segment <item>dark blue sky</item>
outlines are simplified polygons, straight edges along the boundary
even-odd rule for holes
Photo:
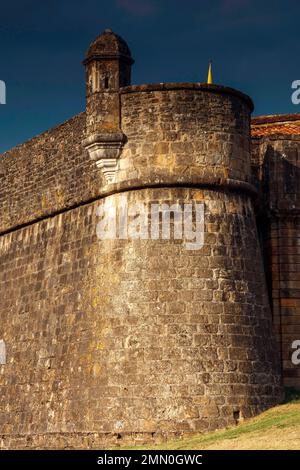
[[[5,150],[65,120],[84,109],[85,105],[84,72],[81,62],[90,42],[106,28],[111,28],[128,42],[136,62],[133,68],[133,83],[144,83],[170,81],[206,81],[208,59],[213,58],[213,71],[215,83],[238,88],[251,96],[255,103],[255,114],[268,114],[292,112],[300,112],[300,105],[296,106],[291,103],[291,82],[300,78],[300,42],[299,38],[300,0],[159,0],[59,0],[44,1],[38,0],[20,0],[2,3],[0,9],[0,79],[5,81],[7,86],[7,105],[0,105],[0,152]]]

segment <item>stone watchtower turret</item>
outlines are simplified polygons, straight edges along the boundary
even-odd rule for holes
[[[90,46],[83,62],[86,70],[86,97],[87,101],[86,112],[87,117],[86,120],[87,138],[85,144],[90,154],[91,158],[97,161],[105,176],[109,182],[113,179],[116,164],[120,149],[124,141],[124,136],[121,131],[120,126],[120,101],[119,88],[131,84],[131,66],[134,62],[131,56],[131,53],[125,41],[109,29],[106,29]]]

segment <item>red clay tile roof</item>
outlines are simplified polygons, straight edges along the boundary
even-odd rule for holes
[[[277,115],[261,116],[252,118],[251,127],[251,133],[252,137],[260,137],[272,135],[276,134],[291,135],[295,135],[300,134],[300,114],[287,114],[283,115]]]

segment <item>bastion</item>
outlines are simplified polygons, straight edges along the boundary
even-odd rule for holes
[[[201,83],[175,83],[131,85],[132,55],[125,41],[110,30],[105,30],[91,45],[85,58],[87,105],[85,112],[0,156],[0,255],[1,263],[0,278],[1,312],[0,335],[6,348],[0,367],[0,440],[2,449],[23,448],[79,449],[162,440],[187,433],[204,432],[234,424],[278,403],[282,397],[282,377],[279,342],[280,334],[273,315],[271,264],[266,248],[270,239],[259,224],[268,205],[262,172],[264,147],[259,134],[251,149],[250,123],[253,104],[249,97],[231,88]],[[142,207],[201,206],[204,214],[202,245],[189,250],[184,238],[140,236],[99,237],[99,208],[124,208],[124,204]],[[170,226],[175,231],[175,215],[170,213]],[[269,218],[264,227],[272,227]]]

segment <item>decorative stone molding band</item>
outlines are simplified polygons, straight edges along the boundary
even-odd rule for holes
[[[178,180],[178,177],[165,177],[161,179],[157,178],[154,179],[150,178],[144,179],[128,180],[117,183],[110,184],[109,186],[99,191],[99,198],[109,196],[118,192],[133,191],[139,189],[171,187],[201,188],[205,188],[214,190],[225,189],[247,193],[252,196],[256,196],[258,192],[255,186],[247,182],[228,178],[227,179],[215,178],[210,178],[206,176],[204,177],[200,177]]]
[[[136,191],[145,189],[160,188],[183,188],[204,189],[220,191],[228,190],[246,194],[252,197],[257,196],[258,191],[252,184],[238,180],[226,179],[223,180],[219,179],[200,178],[198,177],[189,181],[177,181],[175,179],[170,178],[162,180],[139,180],[130,180],[120,183],[116,183],[108,185],[102,189],[100,189],[98,195],[89,199],[83,201],[79,203],[54,211],[46,211],[40,214],[40,215],[21,224],[13,226],[7,230],[0,231],[0,236],[2,236],[28,226],[32,225],[37,222],[69,211],[82,206],[92,203],[97,200],[116,194],[124,192]]]

